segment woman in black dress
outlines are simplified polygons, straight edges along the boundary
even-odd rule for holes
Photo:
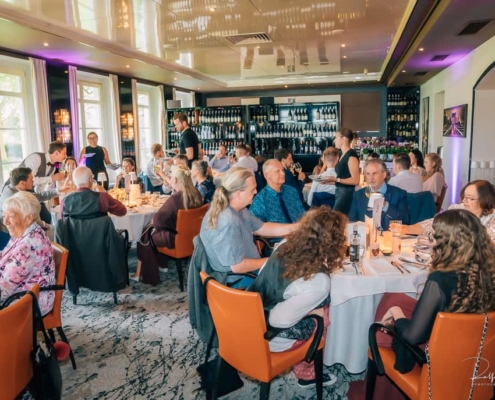
[[[336,134],[334,141],[334,146],[342,151],[339,160],[335,167],[335,171],[338,177],[329,177],[321,183],[336,184],[335,203],[333,209],[347,215],[349,212],[355,190],[355,186],[359,184],[360,177],[359,164],[359,157],[355,150],[351,148],[351,144],[357,135],[349,128],[341,128]]]
[[[98,141],[98,135],[94,132],[90,132],[87,137],[89,145],[82,149],[80,155],[80,159],[86,154],[94,154],[93,156],[86,159],[86,166],[92,170],[94,180],[96,181],[99,173],[105,173],[107,179],[104,183],[105,190],[108,190],[109,180],[108,175],[106,169],[106,165],[111,164],[108,153],[107,148],[97,145]]]

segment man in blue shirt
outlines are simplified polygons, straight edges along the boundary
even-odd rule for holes
[[[267,181],[267,186],[263,189],[255,196],[250,209],[251,214],[264,222],[291,223],[296,223],[305,212],[303,205],[299,197],[297,190],[292,187],[285,184],[285,172],[281,162],[275,159],[272,159],[265,162],[263,166],[263,173]]]
[[[385,179],[387,175],[387,168],[384,162],[378,158],[367,161],[364,169],[369,192],[380,192],[384,197],[384,203],[381,220],[381,228],[387,231],[391,220],[399,220],[406,225],[409,223],[409,208],[407,192],[397,187],[385,184]],[[361,221],[365,222],[365,216],[372,217],[372,210],[368,208],[368,203],[367,188],[363,188],[355,192],[353,198],[348,218],[350,222]]]
[[[220,144],[218,152],[209,163],[210,167],[214,170],[220,172],[226,172],[231,166],[231,164],[227,155],[226,146]]]

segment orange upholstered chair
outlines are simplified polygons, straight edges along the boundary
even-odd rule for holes
[[[200,233],[201,224],[210,204],[206,204],[198,208],[178,211],[176,229],[177,233],[175,239],[175,248],[171,249],[164,247],[157,247],[155,250],[170,257],[175,258],[177,270],[179,277],[179,285],[182,292],[184,290],[182,260],[191,257],[194,251],[193,238]]]
[[[69,251],[59,244],[52,242],[52,249],[56,270],[56,286],[54,304],[52,309],[43,319],[44,327],[48,332],[52,341],[55,342],[55,338],[53,329],[57,329],[57,331],[64,342],[70,345],[62,327],[61,312],[61,308],[63,293],[65,286],[65,281],[67,264]],[[70,353],[70,357],[73,369],[76,369],[76,365],[73,353],[71,348]]]
[[[30,295],[26,294],[19,300],[2,310],[0,310],[0,344],[0,400],[10,400],[15,398],[23,392],[32,378],[33,373],[30,355],[33,348],[33,301]],[[31,290],[37,297],[39,294],[39,286],[35,285]]]
[[[304,318],[314,318],[317,322],[317,330],[305,344],[294,350],[283,352],[270,352],[268,340],[277,335],[267,331],[267,327],[261,298],[258,293],[236,290],[223,285],[212,279],[208,279],[208,274],[202,270],[200,274],[202,280],[206,285],[206,296],[218,338],[219,346],[219,370],[222,362],[226,362],[239,371],[261,382],[260,399],[268,399],[271,380],[278,375],[302,360],[311,361],[314,356],[317,385],[317,398],[322,400],[323,358],[322,350],[324,345],[323,330],[323,319],[319,316],[308,316]],[[216,399],[216,383],[212,398]]]
[[[475,365],[479,350],[484,323],[484,315],[476,314],[446,313],[441,312],[437,315],[429,343],[429,355],[430,359],[432,399],[468,400]],[[426,363],[422,366],[416,365],[413,370],[406,374],[402,374],[394,369],[395,353],[391,350],[376,346],[375,333],[381,324],[373,324],[369,331],[370,346],[366,395],[366,400],[372,400],[376,375],[383,372],[412,400],[428,400],[428,369]],[[474,387],[473,400],[490,400],[494,394],[494,387],[488,375],[495,372],[495,312],[490,312],[488,316],[489,320],[477,376],[479,377]]]

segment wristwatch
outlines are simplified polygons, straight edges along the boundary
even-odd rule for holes
[[[336,182],[339,183],[341,182],[341,179],[339,178],[337,178]]]

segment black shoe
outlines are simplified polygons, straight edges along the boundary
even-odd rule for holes
[[[324,374],[323,377],[323,381],[322,385],[323,387],[330,386],[336,383],[337,382],[337,378],[335,375],[331,374]],[[304,388],[311,388],[316,387],[316,379],[310,380],[308,380],[298,379],[297,383],[299,387]]]

